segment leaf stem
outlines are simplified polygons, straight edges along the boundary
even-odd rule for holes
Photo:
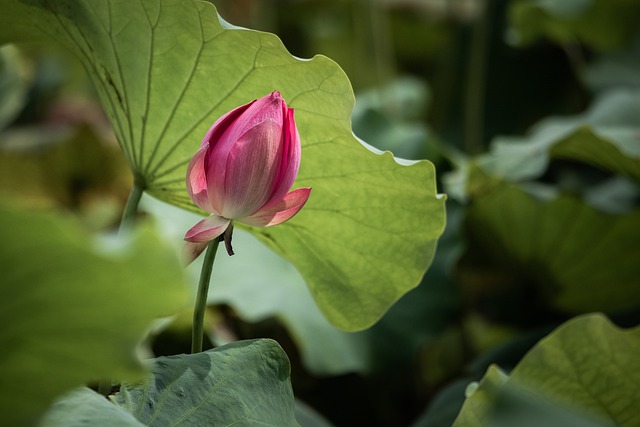
[[[207,299],[212,269],[220,239],[215,238],[208,245],[202,267],[195,305],[194,309],[191,352],[196,353],[201,352],[203,344],[203,332],[204,316],[207,303]]]
[[[144,185],[141,185],[137,179],[134,179],[134,182],[122,215],[118,233],[121,236],[133,228],[139,203],[144,192]],[[98,392],[106,397],[110,394],[112,387],[111,380],[100,380],[98,383]]]
[[[123,212],[120,224],[119,230],[119,234],[121,235],[132,228],[135,221],[139,203],[144,192],[144,186],[139,183],[138,180],[135,180]]]
[[[473,25],[471,36],[471,45],[469,50],[466,99],[465,118],[465,129],[464,148],[466,153],[471,155],[478,154],[483,150],[484,143],[485,97],[487,65],[488,61],[493,9],[494,0],[484,0],[479,3],[481,9]]]

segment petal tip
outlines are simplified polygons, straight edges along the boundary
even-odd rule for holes
[[[198,258],[203,251],[204,251],[208,244],[206,243],[198,243],[186,242],[183,247],[182,254],[182,263],[183,267],[189,266],[194,260]]]
[[[277,225],[287,221],[297,214],[307,202],[312,188],[308,187],[306,188],[299,188],[290,192],[284,196],[284,198],[277,203],[262,209],[239,221],[253,226],[266,227]]]
[[[211,215],[199,222],[186,232],[184,239],[185,241],[193,243],[206,243],[220,236],[226,230],[230,223],[230,220],[216,215]]]

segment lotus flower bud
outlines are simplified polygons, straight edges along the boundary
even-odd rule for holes
[[[230,233],[232,222],[236,221],[253,226],[266,227],[282,223],[293,217],[305,204],[312,188],[301,188],[290,191],[299,169],[301,154],[300,138],[295,124],[293,108],[288,108],[279,92],[275,91],[270,94],[234,109],[217,120],[208,131],[199,149],[189,163],[186,180],[187,191],[195,204],[212,215],[199,222],[186,233],[185,260],[188,264],[201,253],[210,241],[223,235],[230,253]]]

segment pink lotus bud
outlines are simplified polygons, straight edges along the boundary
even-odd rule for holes
[[[211,240],[218,238],[229,229],[225,235],[229,250],[230,238],[230,226],[234,220],[253,226],[265,227],[280,224],[290,219],[302,208],[309,196],[311,188],[300,188],[289,192],[298,172],[301,155],[300,139],[294,120],[294,111],[286,105],[279,92],[275,91],[270,94],[234,109],[217,120],[208,131],[199,149],[191,160],[188,167],[186,180],[188,193],[195,204],[202,209],[213,214],[193,226],[186,234],[185,258],[188,264],[200,254]]]

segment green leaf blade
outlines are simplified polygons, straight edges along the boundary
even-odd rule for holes
[[[202,353],[158,358],[153,361],[153,375],[142,385],[124,385],[114,399],[117,405],[132,413],[139,421],[148,426],[183,425],[252,425],[297,426],[294,414],[294,401],[289,378],[289,364],[287,356],[275,341],[263,339],[237,342]]]
[[[119,258],[96,251],[90,236],[73,221],[52,214],[32,213],[2,205],[0,209],[2,247],[0,257],[4,274],[0,286],[3,296],[0,306],[0,318],[5,326],[0,333],[0,342],[8,350],[0,360],[3,391],[0,400],[1,424],[19,426],[34,421],[59,393],[88,382],[109,378],[137,379],[143,377],[144,371],[135,351],[144,333],[154,319],[174,313],[186,303],[187,291],[180,266],[172,250],[163,246],[150,230],[144,230]]]

